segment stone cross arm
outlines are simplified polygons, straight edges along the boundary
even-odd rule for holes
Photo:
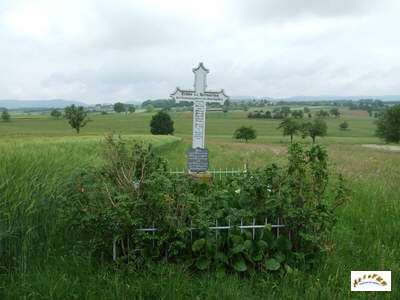
[[[221,91],[205,91],[200,93],[196,93],[196,91],[192,90],[181,90],[178,86],[176,89],[170,96],[173,99],[178,103],[181,101],[188,101],[192,102],[196,101],[200,101],[208,103],[211,102],[215,102],[223,104],[225,101],[229,99],[222,88]]]

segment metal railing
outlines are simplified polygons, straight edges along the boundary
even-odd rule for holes
[[[247,173],[247,168],[245,164],[243,168],[244,169],[236,168],[222,168],[216,169],[216,168],[208,170],[206,173],[213,175],[213,177],[217,178],[222,179],[222,176],[226,176],[236,174],[241,174],[245,176]],[[180,169],[176,168],[175,170],[171,169],[170,168],[169,174],[174,175],[183,174],[187,174],[191,172],[187,169]]]
[[[269,219],[265,218],[265,223],[261,225],[256,225],[255,223],[256,221],[254,217],[251,225],[243,225],[243,219],[241,219],[241,224],[238,226],[233,226],[229,220],[227,226],[218,226],[218,220],[215,220],[215,226],[208,227],[209,230],[215,230],[216,239],[220,230],[229,230],[235,228],[240,229],[242,234],[245,230],[252,229],[252,239],[255,240],[256,229],[262,229],[269,225],[276,230],[276,237],[278,238],[280,234],[280,228],[285,227],[285,224],[280,224],[280,220],[281,219],[277,218],[277,224],[268,224],[268,220]],[[139,228],[135,230],[138,232],[152,232],[153,238],[153,249],[155,246],[155,241],[154,237],[157,230],[155,226],[154,221],[151,228]],[[116,241],[114,240],[112,245],[113,249],[113,260],[115,261],[117,258]],[[189,229],[190,233],[191,243],[193,240],[193,231],[200,229],[198,228],[193,228],[191,222],[191,228]],[[127,243],[128,253],[130,249],[129,242],[129,236],[127,239]],[[290,231],[289,233],[289,240],[290,238]]]

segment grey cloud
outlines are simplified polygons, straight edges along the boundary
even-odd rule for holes
[[[235,0],[236,5],[233,8],[235,12],[240,15],[251,23],[255,21],[266,23],[277,21],[292,21],[297,18],[310,16],[323,17],[340,17],[373,13],[374,10],[387,7],[386,4],[395,2],[391,0],[382,0],[378,1],[372,0],[294,0],[257,0],[247,1]]]
[[[399,63],[396,55],[400,50],[400,43],[396,39],[399,20],[394,5],[384,7],[389,1],[290,1],[224,1],[226,5],[217,18],[204,19],[202,14],[186,14],[172,8],[167,11],[152,6],[146,1],[88,1],[81,5],[76,1],[64,2],[66,9],[65,14],[53,13],[57,16],[51,29],[40,39],[24,35],[16,35],[5,26],[0,26],[0,68],[0,99],[16,96],[24,98],[64,98],[81,100],[93,103],[118,99],[123,101],[153,98],[166,98],[175,87],[192,88],[193,76],[191,69],[202,60],[211,71],[208,78],[209,89],[224,88],[229,95],[246,95],[279,97],[303,94],[363,94],[363,90],[376,94],[373,89],[382,93],[399,93]],[[1,1],[0,8],[16,8],[13,1]],[[377,10],[384,10],[385,14],[376,13],[371,9],[378,6]],[[0,13],[0,25],[4,14]]]

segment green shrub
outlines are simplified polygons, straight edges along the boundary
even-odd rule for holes
[[[120,263],[127,259],[139,263],[156,261],[168,256],[169,261],[178,262],[201,270],[213,269],[219,277],[230,271],[244,272],[285,270],[290,271],[294,267],[309,267],[316,263],[330,247],[329,234],[336,220],[335,209],[346,200],[348,192],[341,176],[330,176],[328,172],[327,152],[317,144],[306,151],[300,143],[293,144],[289,150],[289,161],[287,166],[270,165],[241,176],[226,178],[211,185],[195,183],[190,176],[168,175],[166,162],[152,152],[151,148],[136,144],[131,147],[122,140],[115,140],[109,137],[104,165],[80,171],[70,182],[70,193],[64,198],[63,213],[70,224],[85,233],[94,251],[111,254],[113,240],[116,244]],[[252,229],[239,230],[237,224],[265,224],[266,217],[269,223],[255,231],[254,240]],[[216,232],[207,228],[216,224],[216,219],[219,225],[232,225],[231,229]],[[280,236],[276,239],[276,230],[271,225],[276,223],[278,218],[286,227],[280,229]],[[147,228],[153,225],[157,228],[156,232],[137,232],[137,228]]]

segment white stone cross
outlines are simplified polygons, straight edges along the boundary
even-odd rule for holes
[[[198,68],[193,68],[193,72],[195,75],[194,86],[194,90],[181,90],[178,86],[176,89],[170,96],[178,103],[181,101],[188,101],[193,102],[193,125],[192,144],[192,148],[204,148],[205,132],[205,123],[206,103],[216,102],[222,104],[230,98],[225,94],[223,88],[220,92],[214,91],[206,91],[207,84],[206,77],[209,72],[209,70],[204,67],[203,63],[199,63]]]

